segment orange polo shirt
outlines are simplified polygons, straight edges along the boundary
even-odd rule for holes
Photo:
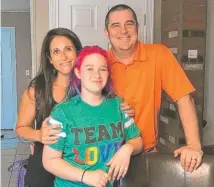
[[[188,79],[185,73],[169,49],[164,46],[160,44],[143,44],[139,42],[136,50],[132,64],[126,65],[118,61],[114,56],[112,50],[109,51],[109,55],[112,62],[111,67],[113,81],[115,90],[118,96],[121,96],[128,103],[132,106],[135,111],[135,121],[142,134],[143,141],[144,145],[144,149],[150,148],[156,145],[157,141],[158,130],[157,125],[157,118],[161,102],[161,93],[163,89],[174,101],[180,100],[179,99],[195,90],[194,88]]]

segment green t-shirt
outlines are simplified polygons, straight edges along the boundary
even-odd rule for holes
[[[104,99],[100,105],[96,106],[91,106],[83,101],[80,96],[76,96],[63,103],[58,105],[52,110],[51,115],[52,118],[62,123],[62,130],[66,135],[66,137],[61,137],[57,143],[49,145],[53,149],[63,152],[63,159],[65,160],[74,166],[81,169],[91,171],[100,169],[108,173],[109,166],[105,165],[113,156],[117,150],[121,147],[123,143],[133,138],[140,136],[140,131],[136,127],[133,118],[129,118],[124,112],[120,110],[120,105],[122,102],[121,98],[116,97],[112,99]],[[71,181],[56,177],[55,182],[55,187],[73,187],[88,186],[88,185],[78,182]],[[107,186],[111,187],[113,185],[109,184]]]

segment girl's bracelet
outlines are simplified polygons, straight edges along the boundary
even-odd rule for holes
[[[81,183],[83,183],[83,179],[84,175],[87,170],[84,170],[81,177]]]

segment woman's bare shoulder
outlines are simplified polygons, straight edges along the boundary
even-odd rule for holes
[[[30,87],[25,89],[22,95],[22,100],[30,100],[34,102],[35,100],[35,87],[33,86]]]

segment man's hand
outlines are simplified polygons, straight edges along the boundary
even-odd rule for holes
[[[181,164],[183,168],[186,172],[190,172],[190,173],[197,169],[201,163],[202,161],[203,153],[202,149],[195,146],[189,145],[185,146],[184,146],[174,151],[174,157],[176,157],[180,156],[180,158]]]
[[[126,113],[129,117],[134,117],[135,116],[135,112],[133,108],[131,107],[132,106],[127,103],[125,102],[121,104],[120,107],[122,111]]]

